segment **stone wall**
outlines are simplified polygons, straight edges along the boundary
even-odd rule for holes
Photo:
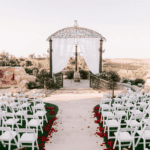
[[[106,90],[109,89],[109,82],[105,80],[99,78],[95,75],[90,75],[90,87],[96,89]]]
[[[63,87],[63,74],[62,73],[59,73],[54,75],[55,77],[55,79],[56,87],[61,88],[59,87]]]

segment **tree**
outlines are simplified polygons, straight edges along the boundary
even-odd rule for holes
[[[9,60],[9,53],[4,51],[3,50],[0,54],[0,62],[1,60],[3,67],[5,64],[5,66],[8,64]]]
[[[120,77],[117,72],[113,71],[108,71],[110,72],[102,72],[104,73],[100,74],[100,78],[104,79],[105,80],[109,81],[109,85],[108,83],[110,89],[112,89],[112,99],[114,96],[114,89],[117,85],[117,81],[118,83],[120,81]]]
[[[115,83],[120,81],[120,77],[117,72],[113,71],[109,71],[107,74],[109,81],[109,86],[111,90],[112,88],[112,98],[114,98],[114,89],[117,85],[117,83]]]

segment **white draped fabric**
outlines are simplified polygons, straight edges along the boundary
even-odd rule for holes
[[[98,38],[80,38],[79,40],[79,44],[78,44],[86,63],[89,68],[90,71],[94,74],[98,74],[99,72],[99,53],[100,43],[100,39]]]
[[[57,73],[63,70],[67,64],[72,53],[74,47],[73,43],[74,45],[73,40],[75,39],[67,38],[54,38],[52,42],[52,51],[53,49],[52,56],[52,70],[53,74]]]
[[[77,39],[71,38],[53,38],[52,45],[53,52],[52,53],[52,61],[53,69],[52,71],[54,74],[59,72],[63,70],[67,64],[69,60],[69,59],[75,50],[75,44],[79,45],[78,46],[78,51],[80,50],[84,58],[86,63],[90,70],[93,74],[98,74],[99,72],[99,57],[100,39],[98,38],[81,38]],[[74,42],[76,41],[77,43]]]

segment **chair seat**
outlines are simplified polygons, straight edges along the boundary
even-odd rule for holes
[[[9,140],[12,140],[17,135],[17,132],[14,131],[11,131],[11,133],[9,131],[4,132],[2,135],[0,135],[0,140],[9,141]],[[13,137],[11,135],[13,135]],[[12,133],[12,134],[11,134]]]
[[[21,137],[19,141],[19,142],[24,143],[31,143],[37,139],[37,133],[33,134],[35,133],[24,133]]]
[[[102,116],[113,116],[115,115],[111,112],[107,111],[103,111],[102,114]]]
[[[46,113],[46,111],[38,111],[33,115],[38,116],[44,116]]]
[[[122,107],[124,105],[119,104],[115,104],[117,103],[113,104],[114,107]]]
[[[147,139],[150,139],[150,130],[145,130],[144,133],[141,131],[143,130],[139,130],[136,132],[140,135],[143,133],[142,138],[145,139],[143,138]]]
[[[132,127],[141,126],[143,124],[140,122],[135,121],[137,120],[133,120],[129,121],[131,120],[126,120],[125,122]]]
[[[13,107],[13,106],[17,106],[19,104],[17,103],[12,103],[8,104],[8,106]]]
[[[127,116],[128,114],[124,111],[122,111],[118,110],[120,111],[115,111],[115,114],[118,115]]]
[[[24,103],[20,106],[23,107],[28,107],[32,104],[30,103]]]
[[[109,108],[112,107],[108,104],[101,104],[100,107],[103,108]]]
[[[44,107],[46,105],[44,104],[36,104],[35,107]]]
[[[9,119],[5,121],[4,120],[3,124],[8,125],[16,124],[19,120],[20,119]]]
[[[24,114],[22,111],[19,111],[15,113],[15,115],[20,116],[25,115],[25,113],[27,113],[27,111],[23,111],[25,112]]]
[[[130,103],[129,103],[124,104],[128,107],[134,107],[134,104]]]
[[[143,119],[143,122],[148,124],[149,126],[150,124],[150,120],[148,123],[148,119]]]
[[[39,126],[41,124],[42,120],[39,119],[39,122],[37,119],[34,119],[30,120],[27,124],[27,126]]]
[[[143,107],[147,106],[147,103],[145,102],[140,102],[136,104],[141,105],[139,106]]]
[[[131,112],[137,115],[140,114],[138,115],[144,114],[139,110],[130,110]]]
[[[119,124],[117,120],[106,120],[105,123],[106,121],[106,126],[111,127],[119,127],[120,124]]]
[[[132,136],[127,132],[119,132],[118,136],[118,140],[121,142],[129,142],[133,140]],[[114,136],[117,136],[117,132],[113,133],[116,135]]]

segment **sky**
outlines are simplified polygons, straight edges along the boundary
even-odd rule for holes
[[[48,54],[47,51],[49,44],[46,40],[52,34],[61,29],[74,26],[74,20],[77,20],[78,26],[86,28],[91,29],[99,33],[106,38],[106,43],[105,41],[103,45],[103,49],[105,49],[105,53],[103,53],[103,58],[150,58],[150,0],[0,0],[0,52],[4,50],[17,57],[21,56],[26,57],[30,54],[35,53],[36,57],[38,55]]]

